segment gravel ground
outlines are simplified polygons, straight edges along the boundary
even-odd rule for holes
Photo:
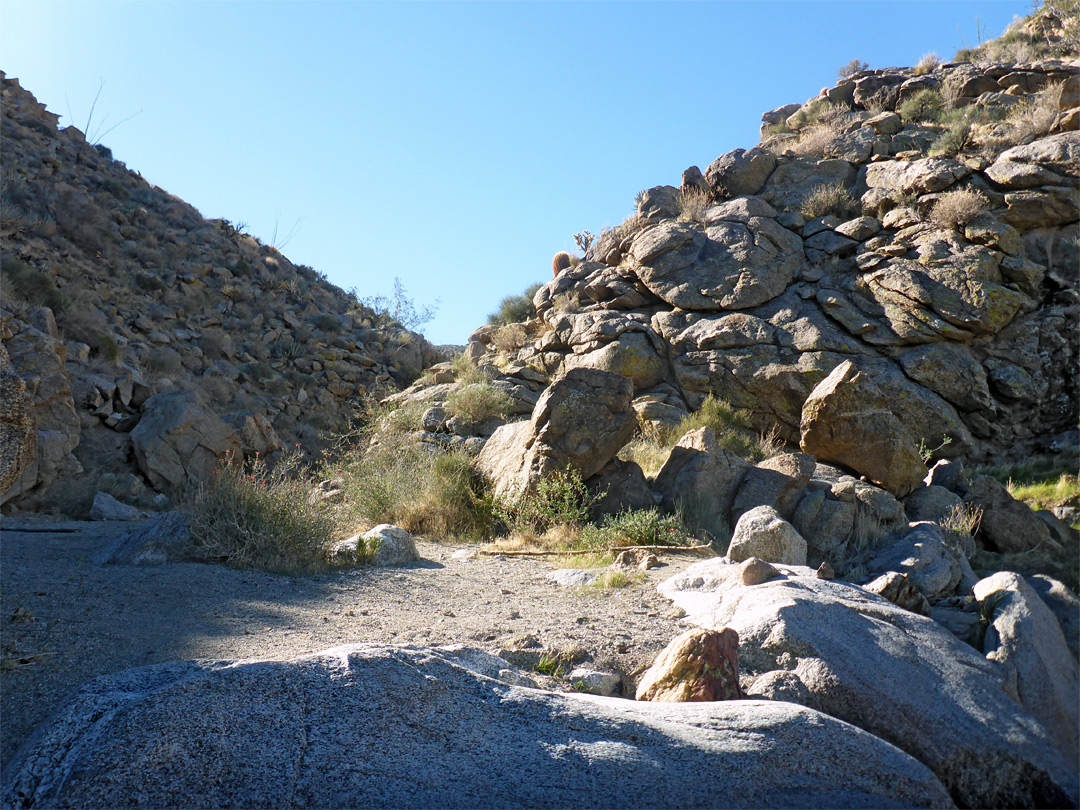
[[[34,528],[67,528],[75,531],[19,531],[30,524],[6,519],[0,531],[0,645],[4,661],[0,677],[1,763],[6,763],[34,728],[48,718],[77,687],[94,677],[128,668],[181,659],[286,659],[345,643],[386,642],[425,646],[459,643],[492,651],[520,650],[509,657],[526,669],[545,650],[556,651],[599,670],[638,673],[683,627],[678,620],[682,613],[654,590],[657,584],[701,557],[695,552],[664,554],[661,567],[646,572],[644,580],[621,589],[561,588],[546,578],[557,565],[549,560],[482,556],[475,559],[451,559],[456,547],[417,541],[422,560],[407,567],[356,569],[302,579],[193,563],[172,563],[155,567],[97,566],[89,562],[95,550],[140,524],[101,523],[39,524]]]

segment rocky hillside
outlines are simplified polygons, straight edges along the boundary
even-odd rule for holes
[[[367,392],[410,384],[437,355],[422,337],[371,311],[311,268],[299,265],[223,220],[206,220],[195,208],[143,179],[73,126],[58,130],[57,119],[14,79],[2,79],[2,189],[0,334],[4,349],[3,458],[23,458],[22,474],[1,480],[2,502],[18,509],[55,508],[79,516],[100,489],[144,507],[190,477],[204,474],[226,451],[267,452],[298,444],[313,452],[327,433],[341,432]]]
[[[917,67],[857,71],[803,104],[792,104],[764,113],[761,144],[722,155],[703,171],[690,166],[677,186],[660,186],[641,192],[637,216],[597,237],[574,265],[561,271],[535,295],[536,318],[518,326],[477,330],[470,346],[471,356],[550,375],[579,366],[613,371],[633,381],[635,408],[649,421],[675,421],[710,394],[752,414],[757,427],[798,443],[809,394],[845,361],[872,378],[912,444],[945,456],[984,462],[1074,446],[1078,417],[1077,333],[1080,293],[1080,133],[1080,62],[1056,59],[1027,63],[938,63],[929,58]]]

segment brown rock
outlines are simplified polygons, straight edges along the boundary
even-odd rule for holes
[[[845,361],[814,389],[804,404],[802,413],[800,446],[804,451],[825,462],[836,462],[849,466],[895,495],[902,496],[919,486],[927,471],[914,441],[891,410],[889,401],[868,377],[859,373],[853,363]]]
[[[740,699],[742,695],[738,680],[738,634],[729,627],[718,630],[694,629],[674,639],[660,654],[638,684],[636,699],[663,702],[683,702]]]
[[[822,562],[816,570],[815,575],[818,579],[831,580],[835,580],[835,571],[831,566],[824,562]]]
[[[912,581],[905,574],[894,571],[889,571],[863,586],[864,590],[877,594],[906,610],[923,615],[929,615],[930,607],[925,598]]]
[[[742,584],[749,586],[756,585],[774,578],[780,575],[780,571],[768,562],[755,557],[749,557],[739,564]]]

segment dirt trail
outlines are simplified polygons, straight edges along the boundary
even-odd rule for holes
[[[404,568],[365,568],[303,578],[292,578],[193,563],[172,563],[155,567],[97,566],[90,561],[94,551],[140,525],[128,523],[72,523],[73,532],[14,531],[26,523],[6,520],[0,531],[0,644],[5,665],[0,675],[0,761],[6,764],[22,741],[76,689],[92,677],[129,668],[180,659],[284,659],[349,642],[383,642],[423,645],[461,643],[490,650],[519,647],[521,638],[530,634],[546,649],[587,651],[595,668],[631,672],[649,663],[658,651],[683,629],[671,604],[656,593],[655,585],[701,557],[692,553],[663,555],[666,565],[648,572],[644,581],[622,589],[560,588],[545,577],[557,565],[544,560],[482,556],[472,560],[451,559],[456,547],[419,541],[420,562]]]

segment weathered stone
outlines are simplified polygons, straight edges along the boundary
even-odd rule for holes
[[[587,482],[591,494],[600,499],[593,507],[594,515],[614,514],[628,510],[645,510],[655,507],[656,500],[639,465],[631,461],[624,461],[617,458],[611,461]]]
[[[892,571],[906,575],[912,584],[930,601],[937,601],[954,593],[958,589],[969,592],[977,579],[963,556],[946,545],[940,525],[929,522],[913,523],[903,537],[887,546],[875,555],[866,566],[872,572]]]
[[[130,534],[122,536],[94,555],[93,562],[98,565],[158,565],[171,561],[179,561],[188,557],[192,550],[190,530],[185,518],[178,512],[165,512]]]
[[[803,405],[800,445],[803,450],[821,460],[837,462],[851,467],[898,496],[906,495],[921,482],[926,470],[914,441],[892,412],[890,405],[870,379],[860,374],[853,363],[845,361],[814,389]]]
[[[398,566],[419,560],[419,555],[415,545],[415,541],[411,534],[402,528],[389,524],[379,524],[361,535],[367,549],[374,550],[371,560],[373,565],[380,567]]]
[[[974,595],[981,603],[992,605],[992,622],[986,633],[984,651],[989,659],[1000,663],[1013,673],[1021,703],[1053,737],[1062,753],[1075,759],[1078,748],[1078,729],[1080,725],[1080,687],[1077,669],[1057,619],[1027,582],[1016,573],[1000,572],[978,582],[974,587]]]
[[[666,219],[673,219],[678,215],[680,207],[681,190],[673,186],[658,186],[645,190],[642,194],[638,206],[638,212],[644,219],[654,222]]]
[[[720,309],[741,309],[761,304],[779,295],[795,277],[802,262],[802,241],[770,218],[751,218],[747,224],[735,221],[721,221],[702,229],[697,223],[665,222],[638,235],[631,244],[629,253],[633,270],[649,290],[669,304],[685,309],[713,311]]]
[[[790,523],[785,520],[770,506],[758,506],[746,512],[738,519],[726,556],[736,563],[754,557],[769,562],[790,565],[805,565],[807,548],[806,542]]]
[[[1005,487],[989,476],[979,475],[972,480],[964,496],[964,502],[982,509],[982,517],[977,537],[999,552],[1014,553],[1029,551],[1040,546],[1048,547],[1052,543],[1048,529],[1027,505],[1013,498]]]
[[[782,699],[803,700],[885,739],[921,760],[937,773],[958,804],[975,807],[1034,806],[1075,803],[1078,792],[1075,758],[1057,753],[1047,732],[1007,693],[1000,668],[930,619],[911,613],[848,583],[818,579],[809,568],[780,568],[786,576],[748,587],[741,584],[739,567],[717,559],[696,563],[659,586],[662,593],[688,612],[687,620],[706,628],[730,627],[740,634],[739,665],[747,680],[776,672],[789,682]]]
[[[818,186],[836,184],[848,186],[853,182],[855,173],[851,164],[843,160],[831,159],[818,161],[808,158],[797,158],[780,165],[773,171],[759,196],[777,208],[798,207]]]
[[[895,571],[888,571],[870,582],[863,586],[864,590],[882,597],[905,610],[922,615],[929,615],[930,607],[925,597],[910,578],[906,574]]]
[[[905,513],[910,521],[941,521],[952,511],[962,508],[964,503],[961,498],[943,486],[931,485],[917,488],[903,499]]]
[[[772,565],[768,562],[755,557],[750,557],[740,562],[741,580],[744,585],[755,585],[781,575],[779,571]]]
[[[1025,579],[1057,619],[1067,645],[1075,662],[1080,663],[1080,599],[1061,582],[1046,575],[1037,574]]]
[[[638,684],[636,697],[638,701],[681,702],[732,700],[742,698],[738,673],[738,633],[728,628],[717,630],[690,630],[674,639],[657,657],[652,666],[644,674]]]
[[[494,483],[496,496],[510,496],[532,487],[541,476],[573,466],[585,480],[595,474],[610,461],[633,434],[637,421],[630,403],[633,390],[631,382],[626,378],[600,370],[579,368],[558,376],[540,397],[529,422],[504,425],[496,430],[477,457],[477,468]]]
[[[971,173],[972,169],[951,158],[926,158],[913,161],[885,161],[874,163],[867,167],[865,179],[868,187],[895,190],[906,193],[926,194],[944,190]]]
[[[805,707],[766,701],[722,701],[676,706],[513,687],[500,673],[513,670],[507,662],[476,650],[352,645],[286,662],[184,662],[131,670],[97,680],[83,690],[7,771],[0,802],[7,806],[123,806],[135,797],[145,806],[475,807],[480,806],[577,807],[653,807],[659,795],[668,806],[727,807],[949,806],[948,795],[926,767],[873,736]],[[837,780],[837,762],[844,762],[843,780]],[[163,743],[170,765],[162,767]]]
[[[749,150],[737,149],[719,157],[710,164],[705,173],[706,180],[718,198],[729,198],[757,194],[776,167],[776,158],[771,154],[758,149]]]
[[[111,495],[104,492],[96,492],[90,512],[90,520],[111,521],[131,521],[140,519],[141,515],[135,507],[121,502]]]
[[[904,371],[909,377],[965,410],[976,410],[993,407],[985,371],[967,348],[961,345],[935,343],[915,348],[903,354],[897,359]]]
[[[680,503],[686,506],[697,505],[725,518],[729,515],[734,497],[745,474],[752,466],[732,451],[719,447],[710,428],[706,427],[693,430],[684,435],[673,449],[654,481],[654,488],[661,496],[664,507],[673,511]]]
[[[998,213],[999,219],[1021,231],[1055,226],[1076,221],[1080,210],[1080,190],[1073,186],[1045,186],[1038,189],[1012,191],[1005,195],[1006,209]]]
[[[199,480],[208,476],[219,462],[230,454],[240,452],[240,442],[235,432],[191,391],[155,395],[144,403],[142,418],[131,434],[133,451],[140,469],[155,488],[165,491],[176,489],[191,480]]]

